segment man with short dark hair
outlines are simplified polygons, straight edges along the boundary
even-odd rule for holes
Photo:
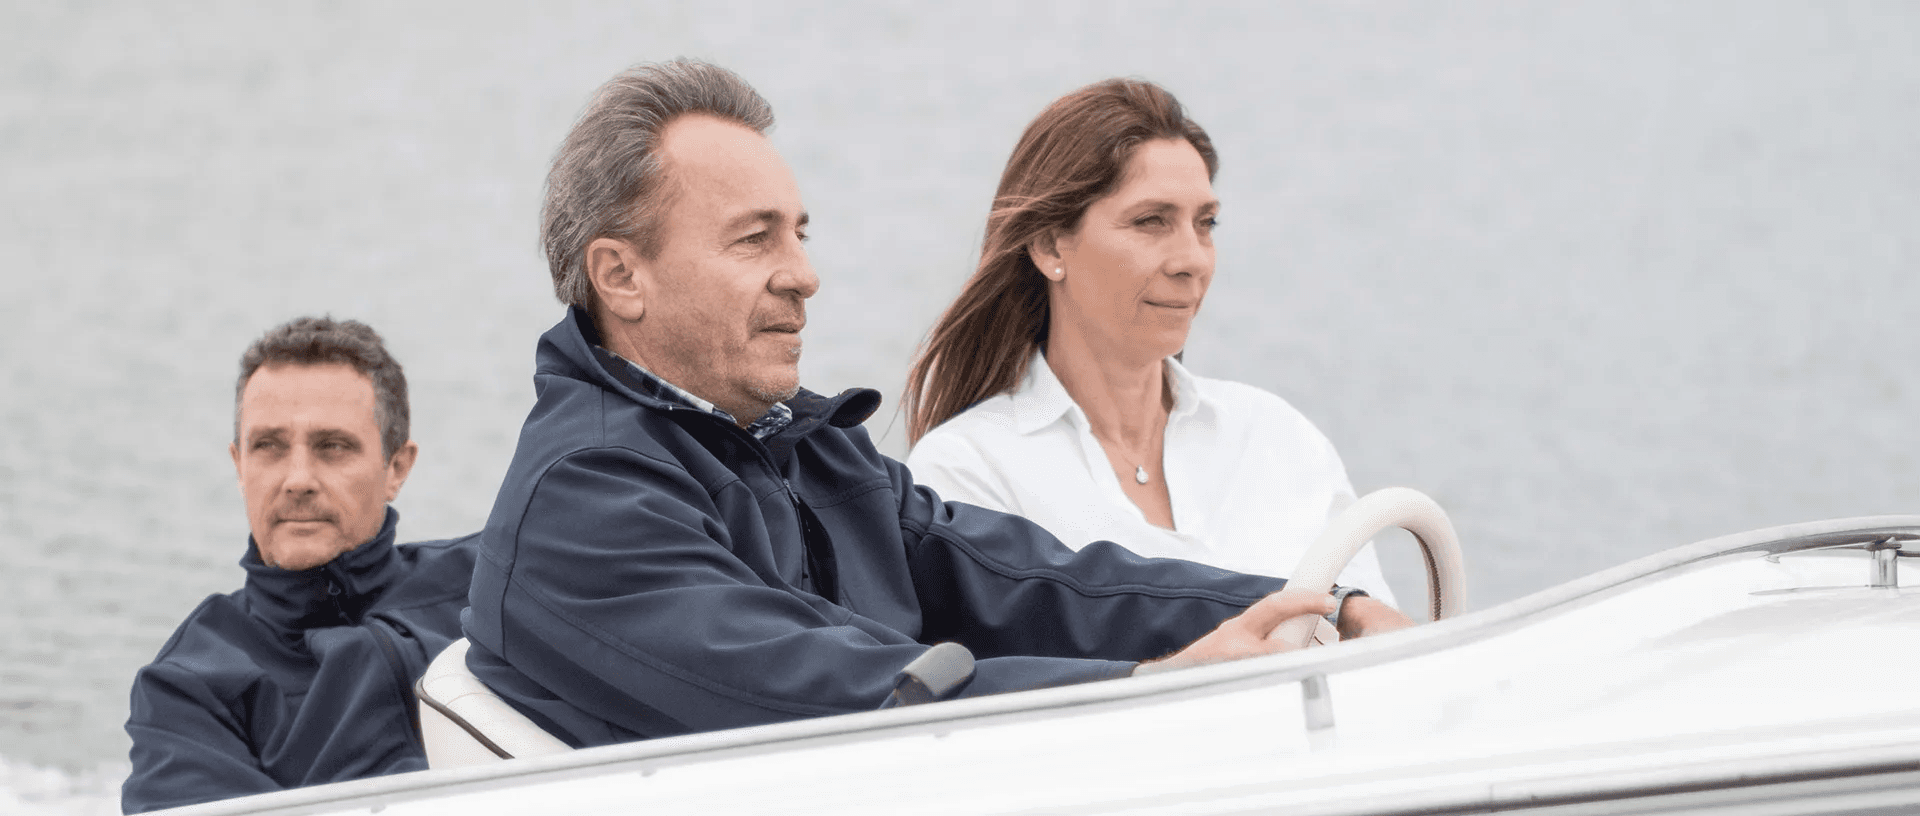
[[[1141,558],[1107,541],[1074,552],[1026,519],[940,499],[875,449],[860,424],[877,408],[879,394],[859,388],[830,398],[798,388],[804,302],[820,285],[802,246],[809,220],[792,174],[764,135],[773,113],[741,78],[710,64],[679,61],[635,68],[604,85],[562,146],[548,179],[543,235],[557,293],[570,311],[538,344],[535,381],[538,397],[485,531],[471,596],[469,668],[513,706],[573,746],[595,745],[878,708],[887,703],[970,696],[1088,681],[1276,651],[1266,636],[1281,620],[1335,610],[1327,596],[1277,592],[1285,582],[1174,560]],[[943,640],[961,643],[978,661],[936,683],[902,681],[901,669]],[[1407,619],[1370,598],[1348,601],[1341,629],[1351,634],[1403,626]]]
[[[415,462],[404,373],[373,330],[360,322],[304,317],[271,329],[246,351],[236,389],[235,436],[230,448],[251,529],[242,590],[209,597],[182,623],[153,662],[138,672],[131,693],[132,772],[123,788],[122,807],[130,813],[322,783],[426,768],[411,687],[431,658],[459,635],[459,614],[465,603],[478,538],[394,546],[397,514],[390,506]]]

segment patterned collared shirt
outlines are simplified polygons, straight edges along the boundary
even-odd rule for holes
[[[641,379],[659,384],[667,394],[677,398],[686,406],[709,413],[731,424],[738,425],[737,420],[726,411],[656,375],[640,365],[620,357]],[[782,402],[775,402],[766,413],[746,426],[745,430],[758,440],[764,440],[789,426],[793,420],[793,410]]]

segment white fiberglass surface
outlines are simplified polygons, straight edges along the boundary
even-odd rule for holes
[[[1866,589],[1866,554],[1855,552],[1788,555],[1776,562],[1742,555],[1685,568],[1592,599],[1579,607],[1506,633],[1435,653],[1337,675],[1331,683],[1342,743],[1376,744],[1428,738],[1510,745],[1591,742],[1881,714],[1900,708],[1890,692],[1870,693],[1920,669],[1920,598],[1914,591]]]
[[[1622,779],[1682,778],[1700,768],[1789,769],[1809,757],[1910,750],[1920,739],[1920,708],[1895,691],[1899,679],[1920,676],[1920,592],[1865,588],[1868,556],[1856,550],[1786,555],[1774,562],[1752,554],[1716,557],[1583,595],[1574,593],[1517,620],[1499,609],[1362,643],[1271,660],[1254,671],[1227,667],[915,708],[918,725],[884,712],[624,746],[563,757],[508,765],[559,770],[462,786],[459,776],[421,776],[452,784],[439,795],[420,790],[357,800],[359,813],[378,800],[386,813],[521,813],[543,809],[732,812],[1077,812],[1286,806],[1297,813],[1359,813],[1376,801],[1392,808],[1492,800],[1501,791],[1562,790]],[[1302,713],[1301,668],[1328,668],[1335,726],[1310,740]],[[1176,688],[1180,674],[1225,681]],[[1119,689],[1151,690],[1145,695],[1088,696]]]
[[[643,805],[648,808],[698,807],[702,813],[789,810],[832,812],[892,812],[909,803],[914,813],[977,813],[1083,805],[1092,794],[1131,800],[1195,786],[1209,788],[1243,781],[1247,769],[1219,761],[1224,745],[1233,744],[1242,761],[1274,766],[1307,750],[1297,683],[1248,693],[1219,695],[959,728],[950,732],[887,737],[703,761],[415,803],[419,812],[503,813],[524,812],[561,798],[570,810]],[[396,814],[416,812],[403,804],[387,811]]]
[[[1920,708],[1889,698],[1887,678],[1916,676],[1920,659],[1908,645],[1920,629],[1920,599],[1911,591],[1865,589],[1866,555],[1852,552],[1788,555],[1775,563],[1753,555],[1717,559],[1633,582],[1486,638],[1330,676],[1335,718],[1332,746],[1311,747],[1303,724],[1299,683],[1291,681],[1173,700],[1138,700],[1066,712],[1027,711],[990,723],[957,722],[951,731],[851,739],[731,755],[418,803],[424,811],[517,812],[562,797],[569,807],[688,806],[710,813],[784,807],[882,812],[908,804],[917,812],[991,812],[1165,805],[1279,795],[1296,804],[1355,800],[1354,796],[1445,795],[1433,786],[1633,771],[1669,764],[1764,758],[1781,750],[1837,749],[1884,739],[1888,723],[1920,729]]]

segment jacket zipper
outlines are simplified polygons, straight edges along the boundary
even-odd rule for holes
[[[419,720],[418,701],[407,678],[410,673],[399,651],[399,646],[388,632],[388,627],[385,621],[370,617],[365,626],[374,636],[390,671],[389,677],[398,698],[407,714],[410,727],[410,736],[415,746],[425,750],[424,741]]]
[[[343,590],[334,579],[329,578],[327,582],[327,595],[336,613],[337,618],[343,624],[350,625],[354,623],[347,613],[340,599]]]
[[[778,479],[799,523],[803,548],[802,581],[808,590],[834,604],[842,603],[839,592],[836,560],[824,530],[816,523],[811,509],[799,499],[790,482],[780,472],[771,458],[770,451],[764,443],[736,424],[727,422],[710,413],[683,406],[669,406],[675,410],[691,411],[719,424],[748,443],[762,466],[773,478]],[[820,538],[819,547],[814,546],[816,537]]]

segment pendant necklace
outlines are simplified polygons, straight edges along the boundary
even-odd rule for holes
[[[1149,477],[1147,472],[1143,466],[1136,466],[1134,477],[1137,484],[1144,485],[1149,482]]]

